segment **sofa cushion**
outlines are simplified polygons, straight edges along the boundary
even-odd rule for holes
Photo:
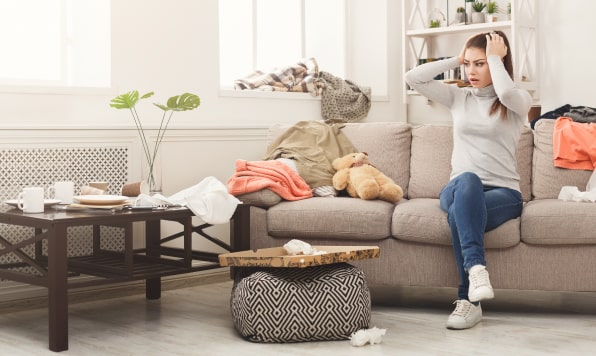
[[[452,246],[451,235],[447,219],[447,215],[440,207],[438,199],[422,198],[404,201],[397,205],[394,211],[391,228],[392,230],[392,236],[400,240],[423,243]],[[520,242],[520,219],[516,218],[508,221],[495,229],[485,233],[485,248],[503,248],[515,246]]]
[[[424,125],[412,128],[412,136],[410,166],[410,178],[407,199],[420,198],[438,198],[441,190],[449,180],[451,169],[451,155],[453,148],[452,127],[448,126],[430,125]]]
[[[563,186],[577,186],[580,191],[584,191],[592,171],[565,169],[554,166],[553,141],[553,131],[555,120],[549,119],[542,119],[537,121],[534,127],[534,149],[532,169],[532,193],[535,199],[556,199],[560,191]]]
[[[521,237],[522,241],[529,244],[546,245],[594,244],[596,244],[596,204],[584,202],[572,202],[555,199],[541,199],[529,202],[524,208],[522,214]]]
[[[370,161],[382,172],[394,180],[404,191],[404,195],[407,194],[410,172],[411,125],[399,122],[372,122],[370,123],[348,123],[343,129],[343,131],[357,149],[359,151],[368,153]]]
[[[449,180],[451,169],[451,156],[453,148],[452,126],[424,125],[412,128],[411,166],[410,170],[411,174],[408,193],[408,198],[438,198],[441,190]],[[516,155],[518,172],[520,176],[520,187],[524,201],[529,201],[531,197],[531,185],[533,141],[532,130],[528,127],[524,127],[521,132]]]
[[[365,200],[348,197],[316,197],[297,201],[288,202],[283,201],[267,210],[268,231],[270,236],[281,238],[311,239],[316,238],[336,238],[340,240],[379,240],[390,236],[390,227],[394,204],[378,200]]]
[[[282,199],[278,194],[269,189],[261,189],[261,190],[235,196],[245,204],[249,204],[263,208],[267,208],[272,206],[278,204]]]
[[[358,151],[367,152],[370,160],[379,170],[391,178],[404,190],[404,194],[407,194],[408,184],[410,173],[410,159],[411,127],[409,124],[401,122],[372,122],[368,123],[350,123],[344,124],[342,131]],[[273,125],[269,131],[268,144],[285,131],[291,127],[291,125]]]

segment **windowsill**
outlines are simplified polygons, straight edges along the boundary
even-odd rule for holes
[[[221,97],[244,98],[267,99],[298,100],[321,100],[321,95],[315,96],[310,93],[296,92],[263,91],[255,90],[236,90],[229,88],[224,88],[219,90],[219,94]],[[380,96],[372,94],[372,101],[375,102],[389,101],[388,95]]]

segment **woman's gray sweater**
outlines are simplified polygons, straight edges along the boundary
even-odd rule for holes
[[[516,160],[516,150],[522,126],[527,124],[527,115],[532,103],[531,97],[527,91],[516,88],[499,57],[493,54],[487,58],[493,84],[483,88],[463,88],[433,80],[435,76],[460,65],[457,57],[427,63],[410,70],[406,75],[406,81],[410,86],[429,99],[444,105],[450,110],[453,120],[453,150],[451,162],[452,166],[451,179],[465,172],[473,172],[479,176],[484,185],[509,188],[520,191]],[[494,115],[489,115],[490,107],[497,98],[508,108],[506,119],[501,118],[499,109]]]

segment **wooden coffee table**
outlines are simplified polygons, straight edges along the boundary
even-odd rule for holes
[[[231,233],[229,245],[205,233],[203,229],[212,225],[206,224],[193,226],[192,221],[193,214],[189,209],[181,207],[162,210],[106,211],[66,211],[47,207],[44,213],[26,215],[16,208],[0,205],[0,224],[6,224],[31,227],[31,237],[13,244],[0,235],[0,256],[12,253],[21,259],[20,263],[0,264],[0,278],[46,287],[48,291],[49,333],[49,348],[53,351],[68,350],[68,289],[145,279],[146,283],[146,299],[156,299],[161,297],[161,277],[215,268],[219,268],[218,254],[192,250],[192,234],[196,233],[229,251],[240,251],[249,248],[248,231],[240,230],[249,214],[248,206],[239,205],[231,221]],[[89,256],[68,257],[67,252],[67,229],[74,226],[93,226],[93,251]],[[124,250],[120,252],[101,250],[101,225],[124,229]],[[133,249],[133,222],[145,222],[145,249]],[[161,237],[160,227],[161,221],[173,221],[181,224],[181,232],[167,237]],[[183,248],[165,247],[162,243],[179,238],[183,239]],[[82,281],[76,281],[68,278],[76,273],[100,277]],[[35,256],[27,255],[22,249],[31,245],[35,246]],[[17,267],[32,267],[37,273],[23,273]],[[42,240],[47,240],[47,254],[42,253]],[[193,264],[194,260],[206,263]]]

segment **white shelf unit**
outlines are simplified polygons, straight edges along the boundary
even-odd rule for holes
[[[421,58],[436,58],[453,56],[458,54],[466,38],[476,33],[487,32],[494,30],[500,30],[506,33],[513,51],[514,78],[517,86],[529,90],[536,104],[539,99],[539,64],[537,54],[537,32],[538,28],[537,13],[538,0],[513,0],[509,1],[497,0],[500,10],[500,21],[474,24],[460,24],[448,26],[444,21],[439,28],[428,28],[428,14],[437,10],[444,14],[448,14],[447,18],[453,18],[457,7],[465,5],[464,0],[404,0],[402,4],[403,46],[403,67],[406,71],[416,66]],[[416,95],[416,92],[405,87],[404,103],[410,95]],[[511,19],[507,19],[505,12],[508,3],[511,3]],[[471,7],[469,2],[466,7]]]

